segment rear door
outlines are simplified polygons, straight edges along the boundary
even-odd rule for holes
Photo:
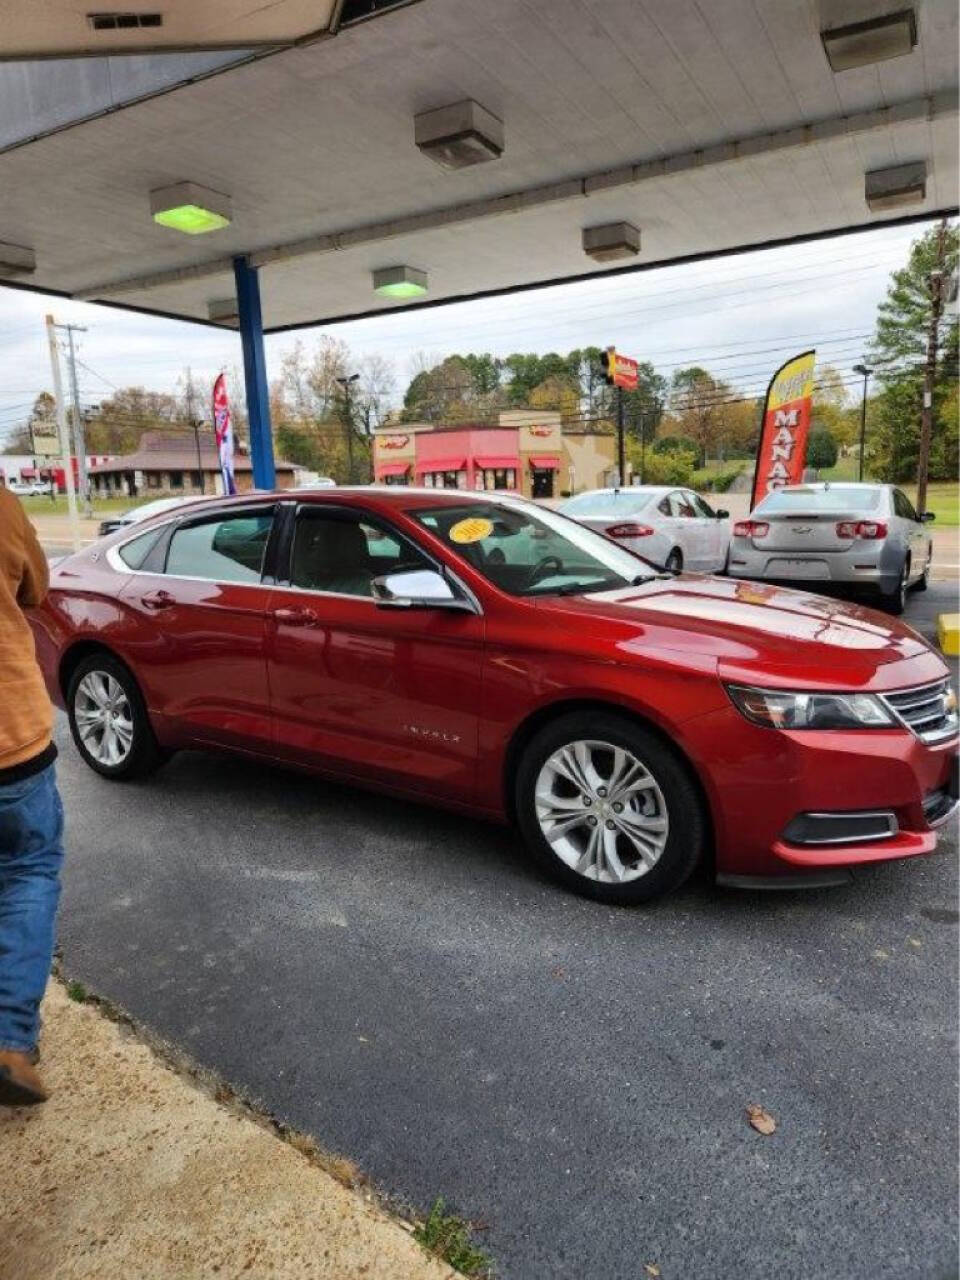
[[[266,606],[271,588],[262,581],[264,561],[274,527],[275,503],[255,503],[173,523],[120,593],[124,603],[138,618],[137,640],[126,648],[152,713],[165,718],[174,733],[200,742],[268,750],[272,736],[265,653]]]
[[[434,561],[410,538],[365,509],[315,501],[288,512],[283,567],[271,597],[267,649],[276,739],[281,756],[363,780],[368,779],[447,799],[472,800],[475,790],[481,667],[484,624],[479,614],[449,610],[381,607],[372,596],[372,578],[405,569],[434,568]]]
[[[705,556],[702,532],[693,501],[693,495],[677,490],[669,495],[671,521],[675,542],[680,548],[683,554],[684,567],[693,570],[699,570],[703,568]]]

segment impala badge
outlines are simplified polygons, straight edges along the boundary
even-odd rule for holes
[[[447,733],[438,729],[409,724],[403,726],[405,731],[420,738],[430,739],[453,744],[461,742],[461,736],[457,734]]]

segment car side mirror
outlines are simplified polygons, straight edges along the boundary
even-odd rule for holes
[[[715,513],[717,519],[722,519],[729,518],[730,514],[728,510],[722,509],[718,509]]]
[[[374,578],[371,583],[372,593],[378,606],[394,608],[434,608],[475,611],[469,601],[456,595],[447,580],[438,571],[428,569],[403,571]]]
[[[920,522],[926,523],[934,521],[937,518],[934,512],[926,511],[919,516]]]

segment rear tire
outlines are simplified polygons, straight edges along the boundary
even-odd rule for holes
[[[601,710],[569,713],[544,727],[532,740],[522,756],[516,777],[516,813],[530,855],[551,877],[578,894],[614,905],[633,905],[675,890],[691,875],[703,853],[706,825],[701,800],[682,757],[655,733],[628,717]]]
[[[901,568],[897,583],[892,592],[881,592],[881,599],[884,610],[894,616],[901,616],[906,608],[907,586],[909,579],[909,561],[905,561]]]
[[[683,568],[683,556],[682,551],[678,548],[674,548],[668,556],[664,566],[664,571],[673,574],[678,574],[682,572]]]
[[[126,780],[145,776],[155,771],[166,758],[156,740],[138,684],[130,669],[110,653],[91,654],[81,661],[70,678],[67,693],[67,707],[72,736],[79,752],[87,765],[102,776],[115,780]]]
[[[922,592],[928,590],[929,581],[929,577],[932,561],[932,550],[927,557],[923,573],[915,585],[914,589],[918,592]]]

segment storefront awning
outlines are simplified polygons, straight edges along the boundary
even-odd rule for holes
[[[37,470],[31,467],[29,468],[20,468],[20,477],[25,480],[33,479],[37,477]]]
[[[560,460],[558,456],[548,455],[535,455],[530,457],[529,461],[534,468],[539,469],[559,470],[560,466]]]
[[[475,466],[485,470],[511,469],[520,470],[520,465],[518,456],[478,456],[474,458]]]
[[[418,471],[422,474],[456,471],[465,469],[465,456],[450,458],[443,458],[432,460],[426,460],[418,464]]]
[[[409,470],[409,463],[396,462],[398,463],[390,463],[377,466],[377,472],[378,478],[397,476],[405,475]]]

